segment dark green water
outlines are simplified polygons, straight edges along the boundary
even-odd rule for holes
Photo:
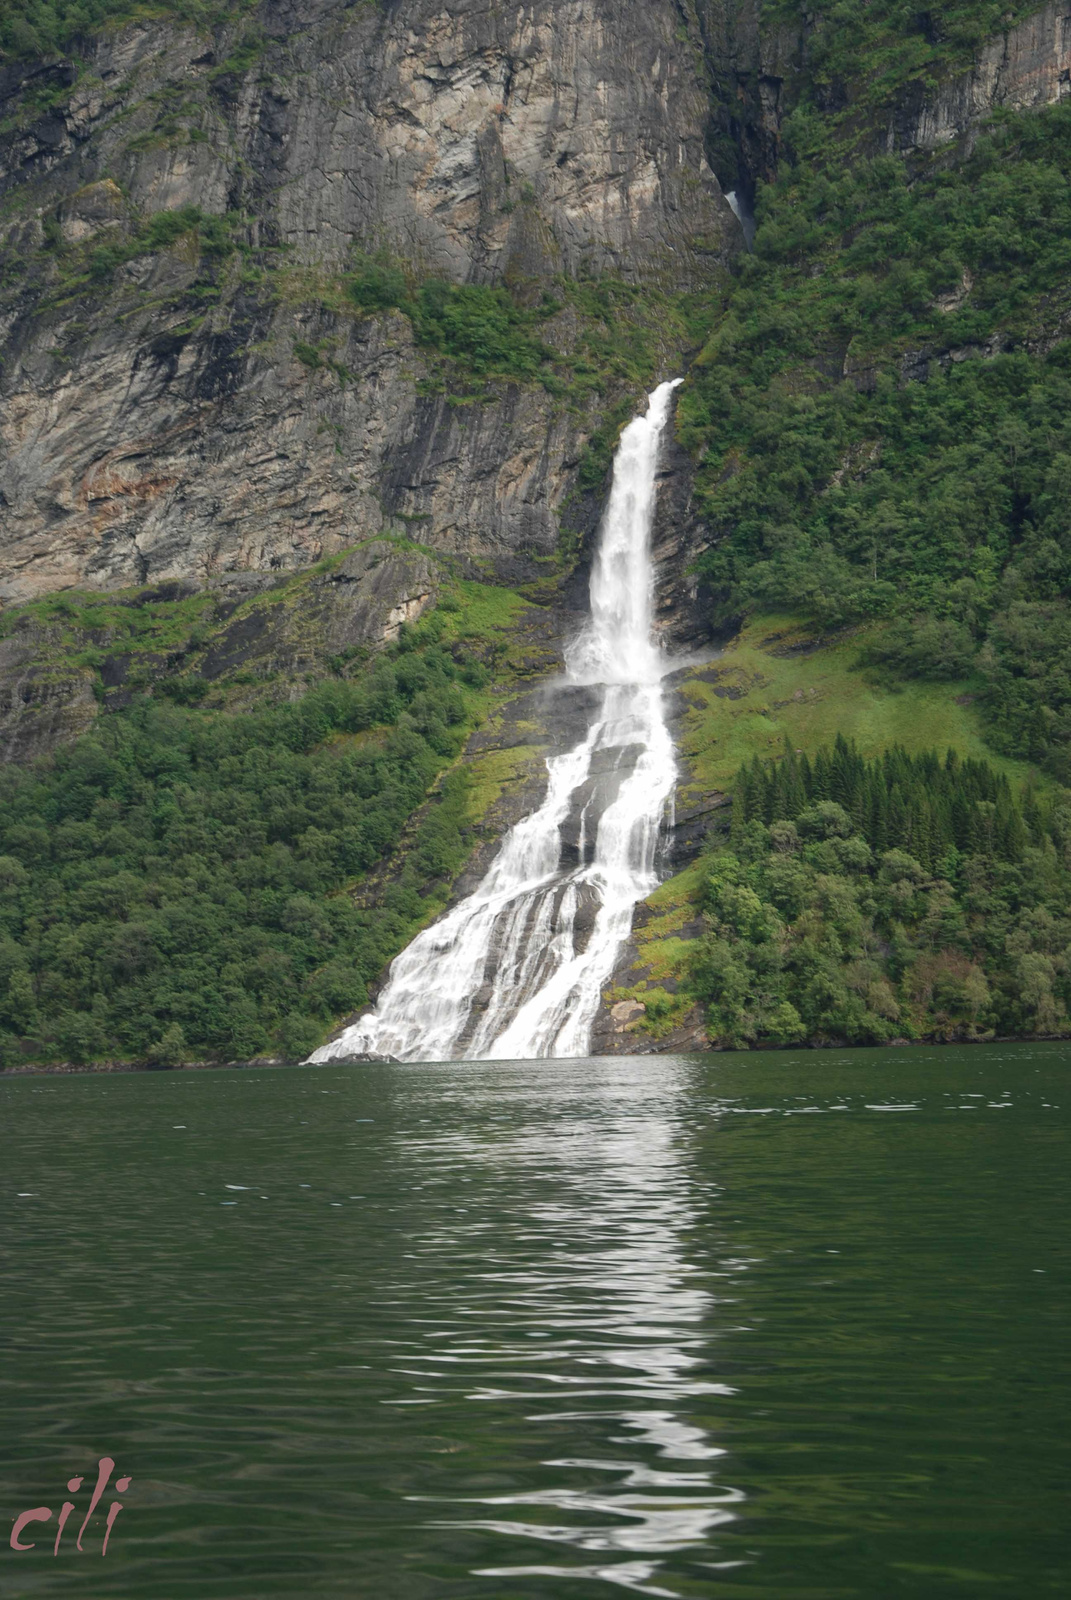
[[[1060,1045],[931,1050],[5,1080],[0,1085],[5,1150],[0,1469],[5,1528],[24,1507],[51,1507],[32,1552],[0,1551],[5,1594],[166,1600],[328,1596],[365,1600],[582,1600],[622,1594],[731,1597],[1036,1596],[1067,1592],[1071,1429],[1069,1050]],[[73,1541],[102,1454],[134,1477],[102,1561],[100,1515],[77,1553]],[[72,1472],[88,1478],[56,1558],[55,1519]]]

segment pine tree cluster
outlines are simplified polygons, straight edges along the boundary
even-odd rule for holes
[[[816,1043],[882,1044],[895,1040],[978,1040],[994,1037],[1067,1036],[1071,1026],[1071,792],[1051,787],[1021,793],[985,761],[894,748],[868,760],[846,738],[810,757],[789,747],[780,759],[755,760],[741,770],[734,788],[731,838],[712,833],[695,900],[707,930],[692,946],[677,1008],[682,1016],[691,1000],[703,1005],[709,1039],[722,1046]]]
[[[1021,808],[1006,777],[979,759],[963,759],[951,749],[943,760],[933,750],[914,757],[899,745],[868,762],[851,743],[839,734],[832,750],[820,749],[813,761],[787,744],[782,760],[755,760],[740,771],[734,787],[733,824],[736,835],[749,822],[796,821],[805,810],[823,800],[843,805],[855,829],[877,854],[895,848],[906,851],[932,873],[943,870],[951,850],[1013,862],[1019,861],[1028,842],[1045,831],[1042,814],[1033,794],[1029,792]]]

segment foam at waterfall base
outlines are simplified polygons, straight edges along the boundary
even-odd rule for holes
[[[665,717],[661,685],[668,664],[654,641],[651,531],[655,510],[659,451],[677,381],[661,384],[649,398],[648,411],[625,427],[615,455],[611,487],[590,579],[590,619],[566,651],[567,680],[602,687],[585,735],[572,749],[549,760],[547,790],[541,806],[511,829],[478,888],[418,935],[396,959],[374,1010],[313,1055],[312,1061],[391,1056],[405,1061],[514,1060],[586,1056],[601,994],[631,928],[634,907],[657,886],[657,847],[676,779],[674,748]]]

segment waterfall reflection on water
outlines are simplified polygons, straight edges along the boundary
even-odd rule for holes
[[[409,1496],[475,1512],[432,1519],[428,1525],[568,1547],[568,1559],[474,1568],[478,1577],[596,1579],[642,1594],[677,1596],[659,1580],[660,1557],[698,1547],[710,1555],[712,1531],[735,1520],[743,1493],[718,1481],[712,1464],[726,1454],[694,1420],[703,1397],[735,1393],[710,1377],[710,1328],[717,1301],[687,1241],[701,1228],[707,1202],[683,1147],[678,1104],[688,1093],[690,1068],[661,1063],[656,1091],[642,1080],[630,1088],[646,1105],[605,1109],[629,1079],[631,1063],[586,1061],[583,1087],[545,1078],[538,1090],[516,1084],[516,1065],[477,1090],[474,1098],[494,1097],[503,1125],[402,1139],[395,1159],[433,1185],[463,1171],[485,1196],[501,1195],[501,1212],[468,1213],[410,1243],[415,1263],[449,1260],[456,1269],[445,1294],[423,1282],[421,1346],[408,1346],[395,1370],[416,1377],[419,1403],[434,1406],[478,1403],[494,1411],[499,1427],[515,1409],[516,1431],[554,1444],[520,1488],[491,1492]],[[560,1454],[563,1435],[577,1439],[577,1454]],[[457,1090],[472,1099],[477,1080],[467,1077]]]
[[[1066,1486],[1071,1479],[1071,1228],[1067,1041],[1027,1044],[509,1063],[0,1078],[0,1112],[10,1153],[0,1380],[0,1490],[12,1516],[86,1470],[83,1505],[105,1451],[135,1474],[107,1559],[92,1555],[8,1552],[4,1600],[71,1600],[74,1562],[79,1600],[596,1600],[634,1593],[764,1600],[870,1600],[891,1595],[1061,1597],[1069,1593]]]
[[[657,496],[657,464],[674,391],[681,380],[661,384],[649,398],[648,411],[625,427],[615,456],[613,478],[591,576],[589,622],[566,651],[567,682],[601,687],[602,693],[586,737],[573,749],[548,761],[548,787],[541,806],[511,829],[479,888],[419,935],[397,958],[375,1009],[312,1056],[313,1062],[370,1054],[410,1061],[569,1058],[586,1056],[601,995],[631,925],[633,908],[657,886],[656,853],[676,777],[673,743],[665,720],[661,681],[667,667],[653,634],[653,572],[649,544]],[[584,841],[577,866],[564,864],[563,830],[571,818],[578,820]]]

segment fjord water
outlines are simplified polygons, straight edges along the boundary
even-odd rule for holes
[[[3,1552],[7,1595],[112,1599],[582,1600],[623,1595],[760,1597],[1035,1596],[1066,1592],[1069,1461],[1069,1049],[1045,1044],[923,1050],[372,1067],[0,1080],[5,1146],[5,1359],[0,1369],[0,1485],[7,1523],[24,1507],[59,1506],[72,1471],[91,1476],[104,1453],[134,1478],[103,1561],[98,1516],[79,1556],[69,1535],[55,1560],[48,1526],[31,1553]]]
[[[599,699],[586,735],[573,749],[548,761],[548,787],[541,806],[512,829],[478,889],[414,939],[396,960],[375,1009],[313,1055],[314,1062],[368,1053],[408,1060],[569,1058],[585,1055],[602,992],[631,926],[633,908],[656,887],[655,850],[675,782],[674,747],[664,717],[661,683],[665,662],[653,639],[653,577],[650,548],[659,452],[676,382],[666,382],[651,393],[646,413],[625,427],[615,456],[612,484],[591,574],[589,623],[566,652],[566,683],[599,686]],[[573,819],[580,825],[576,865],[564,849],[563,828]]]

